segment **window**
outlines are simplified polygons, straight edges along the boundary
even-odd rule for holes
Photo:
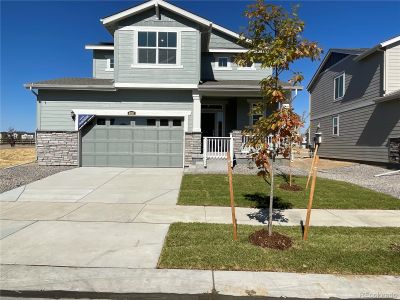
[[[215,58],[214,68],[220,70],[232,70],[231,61],[231,57],[229,56],[220,56],[216,55]]]
[[[260,118],[261,117],[265,115],[263,114],[254,114],[254,112],[253,114],[254,108],[255,110],[258,105],[257,103],[253,103],[251,106],[251,125],[254,125]]]
[[[114,57],[112,56],[107,56],[107,66],[106,71],[113,71],[114,69]]]
[[[218,60],[218,67],[223,68],[229,67],[228,66],[228,58],[226,57],[219,57]]]
[[[245,62],[247,63],[243,66],[239,66],[239,64],[237,68],[239,70],[255,70],[256,68],[254,63],[252,62]]]
[[[137,62],[140,64],[160,64],[173,65],[177,64],[177,32],[138,32],[138,55]]]
[[[336,136],[339,136],[339,116],[336,116],[332,118],[332,134]]]
[[[97,118],[96,123],[98,125],[106,125],[106,120],[103,118]]]
[[[167,119],[161,119],[160,122],[160,126],[169,126],[169,120]]]
[[[174,119],[173,122],[173,126],[181,126],[181,120],[177,119]]]
[[[131,118],[121,117],[122,118],[117,118],[113,119],[115,118],[110,119],[110,125],[124,126],[131,125],[131,120],[132,120]]]
[[[344,73],[334,78],[334,99],[336,100],[340,99],[344,96],[345,90],[345,75]]]
[[[147,120],[146,123],[147,121],[147,126],[156,126],[156,119],[147,119]]]

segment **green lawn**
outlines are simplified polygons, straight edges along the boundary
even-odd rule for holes
[[[232,226],[223,224],[185,223],[171,224],[159,262],[159,268],[211,269],[216,270],[239,270],[320,273],[345,274],[383,274],[400,275],[400,269],[400,228],[357,228],[335,227],[310,227],[308,242],[303,242],[301,238],[301,232],[299,227],[274,227],[275,231],[291,236],[294,240],[294,245],[290,250],[282,251],[262,248],[248,243],[249,234],[262,227],[258,226],[239,225],[238,230],[239,239],[235,242],[232,238]]]
[[[313,206],[313,208],[352,209],[400,209],[400,200],[388,195],[376,192],[353,184],[321,178],[317,178]],[[183,178],[179,197],[178,204],[183,205],[230,206],[228,176],[221,174],[186,174]],[[253,175],[234,175],[233,179],[234,187],[235,202],[236,206],[245,207],[268,207],[269,199],[269,185],[260,177]],[[303,191],[297,192],[286,191],[278,188],[279,183],[285,182],[284,178],[277,176],[276,181],[274,204],[274,208],[306,208],[308,200],[308,192]],[[305,187],[307,177],[295,177],[294,182],[299,185]]]

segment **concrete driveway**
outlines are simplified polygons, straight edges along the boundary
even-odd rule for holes
[[[136,219],[145,207],[155,205],[162,207],[175,207],[179,191],[183,170],[179,169],[137,169],[115,168],[77,168],[56,174],[28,185],[0,195],[0,203],[1,265],[37,265],[78,267],[155,268],[161,251],[163,242],[168,229],[168,224],[149,224]]]

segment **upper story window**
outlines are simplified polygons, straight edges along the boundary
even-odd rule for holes
[[[149,64],[172,65],[177,65],[177,56],[178,52],[177,41],[177,32],[138,32],[138,42],[137,46],[138,52],[137,63],[142,64]]]
[[[106,71],[113,71],[114,69],[114,57],[112,56],[108,56],[106,57],[107,59],[107,64]]]
[[[336,116],[332,117],[332,134],[335,136],[339,136],[339,116]]]
[[[334,78],[334,100],[338,100],[342,98],[344,96],[345,92],[345,75],[344,73]]]

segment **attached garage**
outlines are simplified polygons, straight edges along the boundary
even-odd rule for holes
[[[106,117],[98,116],[83,128],[81,138],[81,166],[88,166],[132,167],[183,167],[184,129],[184,125],[183,118],[176,117],[172,118],[162,117]]]

